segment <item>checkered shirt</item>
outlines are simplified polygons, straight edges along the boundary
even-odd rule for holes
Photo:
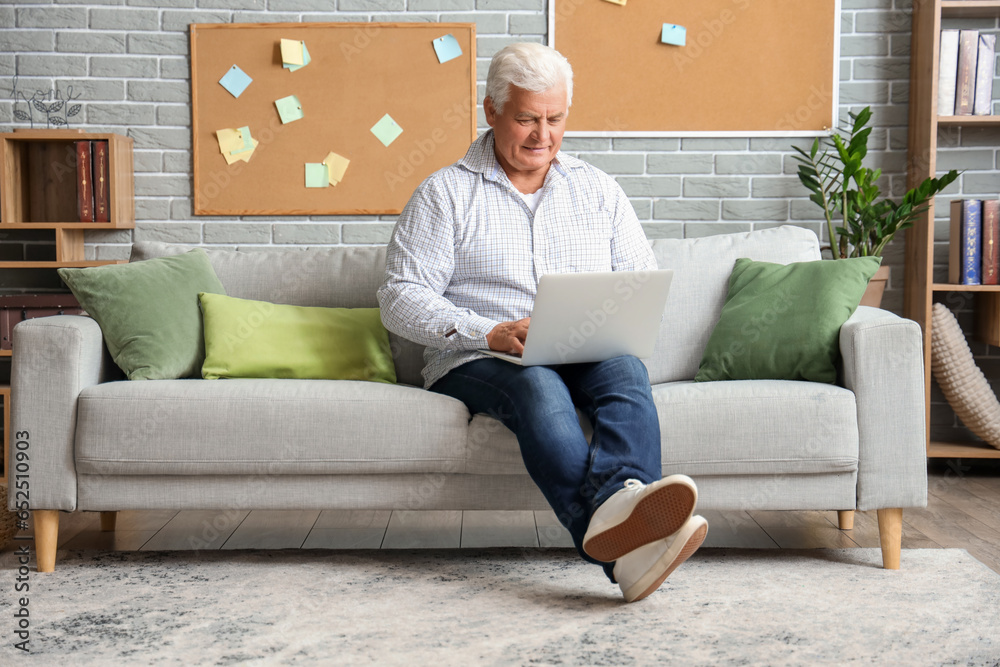
[[[378,292],[382,321],[389,330],[426,346],[423,376],[427,388],[453,368],[486,355],[475,350],[487,348],[486,335],[500,322],[518,320],[530,316],[540,276],[547,273],[656,269],[655,259],[629,200],[613,178],[589,164],[559,151],[545,178],[541,200],[534,215],[495,158],[492,129],[475,140],[462,160],[429,176],[415,191],[396,223],[387,251],[386,277]]]

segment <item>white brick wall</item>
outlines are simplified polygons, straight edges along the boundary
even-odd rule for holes
[[[87,237],[88,257],[126,258],[131,240],[159,240],[223,246],[360,244],[385,242],[392,228],[393,216],[351,216],[198,218],[192,215],[187,24],[215,22],[412,21],[476,22],[480,98],[490,55],[509,42],[546,40],[546,0],[109,0],[38,2],[15,7],[10,0],[0,0],[0,130],[14,128],[10,85],[15,74],[27,90],[72,87],[84,109],[75,125],[90,130],[126,133],[135,140],[137,226],[134,232],[92,232]],[[788,223],[809,227],[826,238],[817,207],[806,199],[789,146],[808,140],[749,138],[623,138],[617,139],[567,138],[563,147],[616,176],[630,197],[649,237],[687,237],[746,230]],[[841,116],[871,104],[877,128],[871,139],[872,156],[886,174],[884,188],[900,194],[905,187],[910,24],[910,0],[842,0],[841,75]],[[995,195],[1000,187],[1000,133],[996,130],[945,130],[941,137],[940,164],[967,170],[944,199],[962,195]],[[900,239],[886,255],[895,272],[884,305],[901,313],[903,244]],[[976,351],[1000,373],[1000,356],[980,345]],[[974,20],[963,25],[996,32],[997,20]],[[942,216],[937,229],[938,239],[946,240],[946,224]],[[943,248],[939,260],[943,272],[947,258]]]

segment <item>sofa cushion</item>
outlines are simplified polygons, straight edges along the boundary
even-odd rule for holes
[[[202,319],[197,296],[201,292],[222,293],[223,288],[204,252],[197,248],[179,255],[124,265],[119,264],[84,268],[60,268],[57,273],[70,288],[82,306],[100,325],[107,348],[118,367],[132,380],[148,380],[200,376],[204,353]]]
[[[305,306],[356,308],[378,307],[376,291],[385,276],[385,246],[339,246],[296,250],[274,250],[270,249],[240,250],[204,248],[227,294],[234,297],[278,304]],[[423,346],[399,337],[390,332],[390,346],[399,382],[422,387]],[[183,253],[195,246],[150,242],[138,242],[133,245],[130,261],[134,261]]]
[[[661,429],[663,475],[681,473],[696,476],[733,475],[788,475],[854,472],[858,464],[858,431],[854,393],[831,385],[805,382],[760,380],[705,383],[681,382],[664,384],[652,387]],[[480,474],[521,474],[525,472],[516,439],[512,433],[491,417],[475,415],[470,425],[468,472]]]
[[[836,261],[824,260],[791,263],[787,265],[755,261],[743,258],[737,260],[730,280],[728,295],[719,320],[711,335],[695,379],[699,381],[726,380],[781,379],[834,383],[837,377],[836,363],[840,356],[839,339],[840,329],[858,307],[869,281],[879,267],[880,257],[856,257]]]
[[[783,264],[821,259],[819,244],[815,233],[808,229],[787,225],[748,233],[728,234],[689,239],[656,239],[651,244],[660,268],[675,270],[654,356],[645,360],[652,384],[694,379],[710,335],[718,320],[728,291],[729,278],[737,257]]]
[[[411,473],[465,472],[468,412],[463,402],[413,387],[370,382],[278,379],[234,379],[218,381],[194,380],[168,380],[141,383],[113,382],[90,386],[80,393],[75,447],[77,471],[84,474],[155,475],[227,475]]]
[[[283,378],[361,380],[394,383],[396,378],[391,356],[388,335],[376,308],[327,308],[287,305],[202,293],[199,298],[204,316],[206,356],[201,375],[207,379],[232,378]]]

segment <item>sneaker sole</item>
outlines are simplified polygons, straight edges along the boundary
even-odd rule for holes
[[[673,560],[663,573],[634,598],[629,598],[627,594],[625,599],[629,602],[634,602],[643,599],[659,588],[669,575],[688,559],[699,549],[707,537],[708,527],[707,522],[697,529],[687,541],[681,551]]]
[[[680,530],[692,515],[696,501],[696,491],[682,482],[665,486],[640,500],[631,513],[624,521],[589,539],[583,545],[584,551],[598,561],[611,562],[632,551],[653,541],[665,538]]]

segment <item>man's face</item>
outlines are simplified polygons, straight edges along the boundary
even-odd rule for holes
[[[544,92],[536,93],[512,86],[502,114],[497,113],[490,98],[486,99],[484,106],[488,123],[494,130],[495,151],[502,167],[512,179],[516,176],[527,176],[540,173],[544,176],[550,163],[555,157],[560,148],[568,111],[566,88],[562,85]]]

